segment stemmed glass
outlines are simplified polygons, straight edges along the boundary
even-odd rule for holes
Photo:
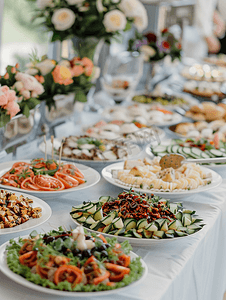
[[[103,89],[117,104],[129,99],[134,92],[138,84],[143,73],[143,57],[140,53],[136,52],[131,52],[125,51],[115,55],[111,55],[107,58],[106,63],[103,70],[103,75],[101,79],[101,84]]]

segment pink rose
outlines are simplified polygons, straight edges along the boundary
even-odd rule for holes
[[[23,85],[24,83],[24,88],[30,91],[33,90],[35,85],[37,81],[34,77],[28,74],[23,73],[19,72],[15,75],[15,79],[18,81],[22,81]]]
[[[17,114],[20,110],[20,108],[18,104],[14,101],[10,101],[10,103],[9,101],[5,108],[7,109],[7,114],[11,114],[10,115],[11,118]]]
[[[16,93],[14,90],[9,90],[8,94],[7,92],[8,100],[9,101],[16,101],[17,100]]]
[[[40,94],[44,93],[44,89],[43,85],[37,82],[37,85],[36,83],[35,87],[33,91],[36,93],[38,94],[36,95],[42,95]]]
[[[38,94],[34,91],[32,91],[31,96],[31,97],[36,98],[38,97]]]
[[[0,106],[3,106],[7,104],[8,103],[8,99],[7,95],[3,93],[0,91]]]
[[[0,86],[0,90],[4,93],[8,92],[9,91],[9,87],[5,85],[1,87]]]
[[[30,98],[31,96],[29,91],[27,90],[25,90],[21,93],[22,95],[25,99],[26,100]]]

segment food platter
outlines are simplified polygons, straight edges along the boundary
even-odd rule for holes
[[[49,205],[45,202],[39,198],[35,197],[36,196],[28,195],[22,191],[20,192],[15,192],[15,195],[19,197],[21,195],[25,196],[23,197],[28,197],[33,200],[32,207],[40,207],[42,210],[42,215],[40,218],[36,218],[36,219],[31,218],[26,222],[17,226],[10,228],[6,228],[0,229],[0,236],[5,234],[9,234],[27,230],[38,226],[42,224],[48,220],[51,217],[52,211]]]
[[[154,106],[147,104],[134,104],[130,106],[109,107],[104,110],[102,114],[104,118],[110,121],[117,120],[122,120],[126,122],[138,121],[147,125],[148,126],[153,126],[153,125],[161,127],[173,125],[178,123],[182,121],[182,117],[180,114],[173,112],[166,112],[166,109],[158,106],[154,110]]]
[[[125,159],[111,160],[94,160],[78,159],[70,158],[63,156],[62,159],[66,161],[69,161],[78,163],[82,163],[86,165],[91,165],[89,166],[96,167],[97,165],[101,165],[102,166],[107,163],[112,163],[118,161],[122,161]],[[128,143],[127,145],[128,151],[128,158],[131,158],[136,156],[140,154],[141,150],[141,148],[137,145]],[[47,140],[46,143],[46,150],[48,155],[51,155],[52,151],[52,145],[51,140]],[[56,139],[54,139],[54,147],[57,151],[60,148],[62,139],[58,138]],[[40,151],[44,153],[45,153],[45,144],[44,142],[39,145],[39,147]],[[55,155],[56,158],[60,157],[57,155]]]
[[[61,190],[57,191],[40,191],[26,190],[26,193],[34,195],[40,197],[45,197],[45,198],[49,197],[53,197],[57,194],[58,196],[88,188],[98,183],[100,179],[100,174],[95,170],[87,166],[80,164],[75,163],[77,164],[75,164],[84,175],[86,182],[75,187],[68,189]],[[10,161],[12,162],[8,162],[2,163],[0,165],[0,177],[8,171],[16,161]],[[11,190],[19,192],[23,192],[24,190],[19,188],[10,186],[11,187],[1,184],[0,183],[0,188],[5,189],[6,187]],[[22,160],[25,162],[30,162],[30,160]]]
[[[116,179],[113,178],[111,171],[114,170],[123,170],[123,164],[122,162],[120,163],[116,163],[106,167],[102,170],[102,174],[103,178],[113,185],[128,190],[132,187],[135,191],[149,194],[153,193],[158,196],[165,197],[170,199],[174,199],[179,198],[188,197],[197,193],[204,192],[211,189],[215,188],[219,185],[221,184],[222,180],[221,176],[212,170],[207,168],[202,167],[203,169],[204,170],[212,175],[212,182],[209,184],[205,186],[201,186],[195,189],[183,191],[177,191],[169,192],[137,188],[132,186],[128,184],[127,185],[120,182]]]
[[[151,239],[139,238],[131,237],[117,236],[118,241],[121,242],[128,240],[129,243],[135,247],[136,246],[142,246],[161,245],[170,242],[180,241],[187,240],[187,239],[195,236],[203,231],[203,229],[201,229],[201,230],[194,233],[193,234],[182,237],[176,237],[168,239],[164,238],[165,239]],[[197,211],[198,217],[202,218],[204,223],[206,224],[205,220],[208,217],[209,211],[211,208],[208,204],[200,203],[195,203],[187,201],[186,201],[184,207],[185,205],[185,209],[193,210]],[[104,233],[102,232],[100,233],[106,237],[115,237],[115,235]],[[75,220],[76,219],[71,218],[75,224],[79,225],[80,223]],[[96,233],[100,232],[87,228],[88,231]]]
[[[38,292],[50,294],[55,296],[74,297],[78,297],[101,296],[108,295],[122,291],[126,291],[126,289],[130,289],[138,284],[147,276],[148,270],[147,266],[143,260],[141,258],[141,262],[144,269],[144,271],[141,277],[136,281],[126,286],[121,288],[103,291],[89,292],[71,292],[49,289],[51,288],[46,288],[33,283],[27,280],[21,276],[17,274],[16,274],[10,270],[7,264],[6,255],[6,248],[8,244],[9,246],[9,242],[7,242],[0,246],[0,269],[2,273],[3,273],[9,278],[13,281],[27,288],[29,288]],[[131,258],[135,258],[139,256],[134,253],[135,252],[131,252],[130,255]],[[25,238],[27,237],[22,237]]]

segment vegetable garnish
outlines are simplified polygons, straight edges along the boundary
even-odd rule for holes
[[[84,183],[85,183],[84,176],[78,168],[72,164],[65,164],[61,163],[60,165],[53,159],[48,160],[44,160],[42,157],[37,159],[33,159],[31,163],[19,162],[14,163],[11,169],[3,175],[0,179],[0,183],[4,185],[12,186],[23,189],[27,190],[40,191],[57,191],[72,188]]]
[[[118,236],[137,238],[148,238],[156,239],[180,237],[192,234],[200,230],[205,225],[201,223],[202,219],[197,219],[195,215],[195,211],[188,210],[183,208],[181,203],[171,203],[166,199],[154,195],[148,196],[144,194],[137,193],[131,190],[129,192],[125,191],[119,194],[116,198],[112,198],[109,196],[104,196],[100,197],[99,202],[84,202],[82,206],[72,207],[71,215],[78,223],[82,223],[84,227],[97,231]]]
[[[134,281],[136,281],[142,276],[144,269],[141,264],[140,257],[131,260],[129,254],[132,248],[127,240],[120,245],[115,238],[110,239],[96,234],[88,234],[84,230],[82,226],[78,226],[74,231],[66,231],[61,227],[46,234],[31,233],[29,237],[25,239],[20,238],[18,241],[10,240],[10,244],[7,248],[7,264],[12,271],[22,276],[32,282],[47,288],[69,291],[83,292],[100,291],[115,289],[128,285]]]

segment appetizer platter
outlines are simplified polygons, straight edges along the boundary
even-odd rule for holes
[[[226,55],[222,53],[216,55],[212,55],[208,57],[204,58],[204,62],[205,61],[208,63],[217,65],[222,67],[226,67]]]
[[[222,99],[226,96],[225,95],[221,90],[222,83],[220,82],[211,82],[201,81],[189,80],[185,82],[183,88],[183,92],[185,92],[191,94],[191,95],[201,97],[215,100]]]
[[[189,163],[185,164],[176,170],[169,168],[162,170],[159,164],[160,157],[157,157],[152,160],[145,158],[144,160],[126,161],[123,163],[116,163],[106,167],[102,171],[102,176],[110,183],[114,185],[128,190],[132,188],[136,191],[150,194],[153,193],[158,196],[166,197],[171,199],[176,197],[179,198],[183,196],[188,196],[197,193],[206,191],[216,187],[222,182],[221,176],[214,171],[198,165]]]
[[[0,190],[0,235],[13,233],[23,231],[40,225],[47,221],[50,217],[52,213],[50,206],[42,200],[36,197],[26,194],[18,192],[13,192],[6,190]]]
[[[81,225],[71,231],[65,230],[61,227],[44,234],[40,234],[33,232],[28,236],[9,241],[0,247],[0,270],[11,279],[20,284],[32,289],[42,292],[60,296],[79,297],[83,297],[105,295],[132,287],[141,281],[147,274],[147,267],[142,259],[132,252],[132,246],[126,241],[121,244],[117,242],[116,238],[112,239],[106,238],[103,235],[86,233]]]
[[[106,108],[102,114],[104,118],[112,121],[117,120],[123,121],[126,123],[137,122],[149,126],[155,125],[160,126],[167,126],[172,125],[178,123],[182,120],[182,116],[157,104],[158,105],[142,104],[134,104],[127,106],[118,106]]]
[[[90,137],[86,135],[80,136],[71,136],[65,139],[62,143],[62,139],[54,139],[54,146],[56,157],[59,157],[59,154],[61,146],[62,145],[62,159],[71,161],[87,163],[91,163],[93,165],[100,163],[112,162],[124,160],[126,158],[130,158],[139,154],[141,150],[139,146],[135,145],[131,145],[123,141],[114,141],[98,139]],[[44,142],[40,144],[39,148],[44,154],[45,150],[51,156],[52,146],[51,140],[46,140],[46,146]]]
[[[12,190],[19,191],[26,190],[27,193],[43,196],[53,196],[57,191],[58,196],[59,194],[72,192],[90,187],[96,184],[100,179],[100,175],[96,170],[80,164],[75,164],[63,162],[58,163],[54,160],[34,159],[35,160],[13,161],[0,164],[0,188],[8,188]]]
[[[107,139],[121,141],[119,140],[125,141],[129,141],[134,142],[140,144],[151,142],[153,140],[161,139],[165,137],[165,132],[161,129],[157,127],[153,126],[148,126],[138,121],[129,122],[125,122],[122,120],[113,120],[109,122],[105,122],[103,119],[92,126],[87,128],[85,131],[85,134],[91,137],[99,139],[103,139],[103,138]]]
[[[185,66],[181,73],[182,76],[187,79],[192,80],[200,81],[213,82],[224,82],[226,79],[226,69],[206,64],[200,65],[202,64],[195,64],[191,66]]]
[[[157,146],[151,147],[153,146],[147,146],[146,151],[147,154],[156,156],[161,157],[167,154],[174,153],[182,154],[187,158],[197,159],[200,158],[208,159],[211,158],[226,157],[226,151],[225,146],[226,146],[225,142],[219,141],[213,141],[202,138],[198,139],[187,138],[189,139],[174,139],[165,141],[161,144]]]
[[[226,104],[222,103],[216,104],[212,102],[205,102],[207,101],[200,103],[199,105],[195,105],[190,108],[190,109],[186,111],[185,116],[186,117],[188,117],[196,121],[205,121],[209,122],[217,120],[226,120]]]
[[[180,94],[176,95],[170,95],[162,93],[151,93],[149,94],[144,92],[140,92],[140,93],[135,95],[132,99],[132,101],[145,104],[159,105],[163,107],[171,108],[178,107],[189,107],[193,105],[197,104],[197,100],[185,94],[186,95]]]
[[[203,138],[208,140],[212,140],[212,143],[218,148],[218,144],[220,141],[225,142],[226,140],[226,124],[225,120],[216,120],[209,123],[205,121],[191,122],[185,122],[174,125],[169,127],[169,130],[175,134],[180,137],[187,138],[192,138],[196,140]]]
[[[158,240],[174,240],[180,237],[191,235],[199,231],[204,225],[203,220],[196,216],[196,211],[188,209],[183,207],[182,203],[174,203],[153,194],[149,196],[131,190],[122,192],[117,196],[113,198],[109,196],[101,196],[98,201],[89,201],[77,206],[73,206],[70,214],[76,224],[81,224],[92,232],[99,232],[106,236],[117,236],[118,240],[121,241],[128,239],[131,244],[149,244]]]

